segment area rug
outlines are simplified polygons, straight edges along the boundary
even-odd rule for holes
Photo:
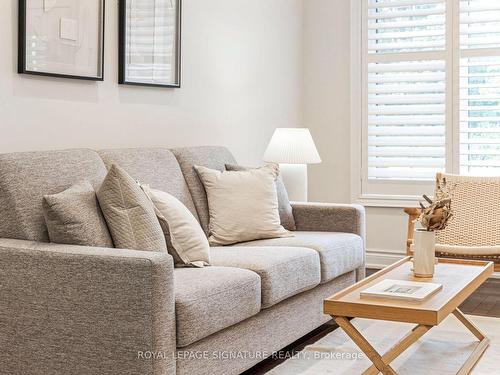
[[[451,314],[440,326],[434,327],[390,364],[398,374],[425,375],[433,374],[446,375],[456,374],[473,349],[476,341],[475,337]],[[308,346],[269,372],[268,375],[285,375],[360,374],[372,364],[341,329],[337,329],[315,343]],[[360,319],[355,319],[351,321],[357,329],[361,331],[374,347],[381,353],[385,352],[412,328],[414,324],[399,323]],[[500,374],[500,319],[467,315],[490,340],[490,345],[470,374]]]

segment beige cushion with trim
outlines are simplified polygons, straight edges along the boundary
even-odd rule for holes
[[[280,217],[281,225],[286,229],[292,231],[296,230],[295,219],[294,221],[293,211],[286,188],[282,179],[280,173],[275,181],[278,201],[278,208]],[[225,166],[227,171],[242,171],[251,169],[253,168],[241,166],[236,164],[226,164]]]
[[[209,214],[209,240],[212,245],[225,245],[258,239],[293,236],[290,232],[284,229],[280,222],[275,181],[279,172],[275,165],[269,165],[262,168],[243,171],[221,171],[199,166],[194,166],[205,188],[208,200]]]

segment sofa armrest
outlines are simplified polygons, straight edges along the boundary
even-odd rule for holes
[[[363,238],[363,243],[366,243],[365,220],[365,210],[363,206],[355,204],[341,204],[321,203],[299,202],[293,202],[292,207],[297,231],[317,231],[340,232],[356,234]],[[366,277],[364,261],[363,265],[356,270],[356,280],[358,281]],[[365,252],[362,259],[366,259]]]
[[[297,230],[302,231],[323,231],[338,232],[353,233],[365,238],[365,211],[363,206],[355,204],[340,204],[322,203],[296,202],[292,203],[293,213]]]
[[[17,375],[38,374],[149,374],[175,374],[175,314],[173,283],[173,262],[171,256],[165,253],[51,244],[18,240],[0,239],[0,346],[3,352],[0,361],[0,373]]]

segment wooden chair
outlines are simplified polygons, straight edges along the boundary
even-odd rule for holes
[[[442,184],[445,178],[447,187],[452,193],[452,217],[446,229],[436,232],[436,255],[440,257],[487,260],[495,262],[495,271],[500,271],[500,177],[480,177],[443,174],[436,174],[436,184]],[[407,254],[411,255],[412,251],[414,224],[420,213],[419,208],[405,208],[404,211],[409,215],[407,245]]]

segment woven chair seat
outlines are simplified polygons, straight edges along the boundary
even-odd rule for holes
[[[492,255],[500,255],[500,245],[492,246],[470,246],[454,245],[440,244],[436,244],[435,249],[439,252],[450,254],[465,255],[485,256]]]
[[[476,260],[485,261],[489,261],[493,262],[500,267],[500,246],[493,249],[495,253],[490,252],[478,253],[474,247],[454,246],[444,246],[437,243],[435,249],[436,253],[436,257],[441,258],[464,259]],[[413,255],[414,251],[414,245],[411,243],[409,255]],[[491,247],[485,247],[481,250],[491,249]]]
[[[495,271],[500,271],[500,255],[468,255],[470,254],[465,255],[453,254],[438,252],[436,252],[436,257],[441,258],[464,259],[470,260],[489,261],[494,262],[495,266]]]
[[[436,256],[440,256],[437,254],[442,254],[448,257],[456,257],[458,258],[471,256],[483,258],[489,258],[500,257],[500,245],[496,246],[478,246],[476,247],[468,246],[446,245],[440,244],[435,245]],[[409,248],[412,255],[414,252],[414,244],[411,244]]]

